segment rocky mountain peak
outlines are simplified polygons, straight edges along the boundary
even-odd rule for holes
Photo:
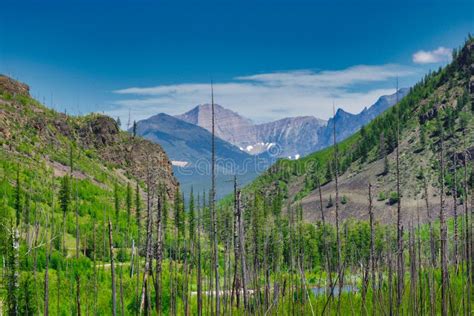
[[[233,144],[237,144],[239,140],[251,137],[252,132],[251,131],[253,124],[251,120],[242,116],[231,110],[225,108],[220,105],[216,104],[214,105],[215,117],[215,128],[216,136]],[[204,128],[209,131],[212,131],[211,112],[211,104],[202,104],[195,107],[191,110],[183,114],[175,116],[179,119]]]

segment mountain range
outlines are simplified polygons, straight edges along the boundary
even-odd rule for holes
[[[341,109],[337,111],[334,117],[327,121],[311,116],[288,117],[276,121],[254,124],[251,119],[242,116],[235,112],[225,108],[220,105],[215,105],[216,136],[238,147],[249,154],[259,154],[268,150],[272,156],[296,159],[328,146],[332,143],[333,125],[336,121],[336,132],[338,140],[342,140],[351,135],[397,102],[397,94],[382,96],[371,106],[365,108],[359,114],[352,114]],[[183,114],[175,116],[179,119],[211,131],[211,104],[202,104]],[[408,93],[409,89],[404,88],[398,91],[398,99],[400,100]]]
[[[210,186],[211,162],[211,148],[212,134],[206,129],[169,115],[161,113],[141,121],[137,122],[136,133],[144,138],[161,145],[172,161],[174,172],[180,183],[181,190],[187,199],[192,188],[196,192],[209,191]],[[215,140],[216,156],[216,177],[219,184],[216,190],[216,195],[218,199],[232,191],[233,185],[232,180],[234,175],[238,176],[240,183],[245,184],[249,182],[266,169],[275,160],[265,153],[258,155],[251,155],[217,136]]]
[[[219,184],[216,197],[220,198],[233,191],[233,185],[229,180],[236,174],[241,185],[247,184],[264,171],[279,158],[299,159],[314,151],[327,147],[332,144],[333,125],[336,121],[337,140],[345,139],[395,103],[397,95],[381,96],[376,103],[357,114],[351,114],[341,109],[327,122],[312,116],[290,117],[271,122],[257,124],[233,111],[216,104],[214,108],[216,141],[217,177]],[[187,197],[191,190],[208,191],[210,187],[211,131],[211,104],[202,104],[181,115],[172,116],[164,113],[157,114],[147,119],[137,122],[136,133],[141,136],[162,146],[173,163],[174,172],[181,185],[181,189]],[[398,99],[402,99],[409,89],[399,89]]]

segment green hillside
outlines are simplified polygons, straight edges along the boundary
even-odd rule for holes
[[[280,160],[253,183],[225,200],[214,209],[210,192],[191,193],[187,207],[172,172],[171,163],[160,146],[121,131],[113,119],[98,114],[76,117],[52,111],[31,98],[27,86],[4,76],[0,76],[0,250],[1,257],[0,311],[13,315],[78,315],[82,314],[107,315],[248,315],[449,314],[470,314],[473,307],[474,262],[473,241],[473,193],[472,158],[474,139],[474,40],[470,36],[464,46],[454,53],[452,64],[426,76],[400,102],[345,141],[296,161]],[[400,197],[396,190],[396,149],[400,152]],[[392,225],[399,200],[402,204],[400,226]],[[335,200],[335,175],[338,179],[339,199]],[[337,201],[340,212],[338,220],[334,217]]]
[[[441,123],[447,136],[445,150],[451,163],[455,154],[459,157],[456,169],[460,173],[461,160],[465,151],[473,152],[474,136],[473,96],[474,42],[471,37],[462,48],[454,52],[453,61],[447,66],[427,75],[397,104],[378,117],[351,137],[337,144],[339,185],[343,187],[347,185],[347,191],[363,190],[366,195],[366,187],[369,180],[377,184],[381,202],[380,207],[388,206],[389,195],[393,191],[395,183],[395,149],[397,145],[397,121],[400,128],[400,153],[402,169],[402,185],[407,197],[413,200],[421,193],[420,168],[428,166],[425,173],[431,189],[435,190],[438,185],[436,162],[439,158],[437,152],[439,145],[439,127]],[[305,212],[315,212],[315,208],[319,209],[319,204],[313,203],[307,207],[305,201],[313,197],[319,200],[317,189],[319,183],[322,187],[324,204],[328,204],[330,190],[334,190],[335,154],[333,146],[295,161],[284,159],[280,160],[250,185],[245,188],[246,192],[259,192],[271,196],[281,195],[291,203],[302,201]],[[452,173],[446,177],[447,184],[452,186]],[[350,216],[350,199],[346,216]],[[415,207],[409,203],[408,208]],[[366,197],[362,203],[366,205]],[[361,217],[357,213],[353,217]],[[457,192],[461,194],[462,188]],[[435,200],[435,196],[429,196]]]
[[[19,314],[35,314],[45,309],[40,305],[43,301],[44,275],[48,256],[49,267],[50,297],[51,313],[69,315],[74,304],[73,296],[68,296],[74,283],[74,276],[81,274],[85,305],[91,306],[87,292],[93,291],[93,285],[88,280],[93,273],[99,273],[93,267],[103,264],[99,282],[95,287],[100,289],[97,306],[97,314],[107,313],[109,309],[108,287],[102,285],[110,281],[106,263],[110,263],[107,227],[109,219],[112,223],[116,260],[129,264],[132,239],[136,245],[146,232],[144,206],[147,174],[152,178],[151,182],[166,185],[168,198],[172,200],[178,185],[172,173],[171,163],[160,146],[121,131],[114,120],[103,115],[71,116],[49,109],[30,97],[27,86],[4,76],[0,76],[0,250],[3,267],[15,262],[12,244],[17,227],[20,249],[16,260],[20,271],[17,281],[21,290],[17,292],[9,290],[10,284],[6,282],[9,271],[2,268],[0,296],[19,295]]]

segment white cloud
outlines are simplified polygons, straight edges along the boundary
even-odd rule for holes
[[[325,119],[329,118],[332,114],[332,106],[333,100],[337,107],[341,107],[350,112],[355,113],[360,111],[366,106],[373,104],[379,96],[394,93],[395,89],[386,87],[393,87],[395,77],[408,77],[416,74],[415,69],[400,65],[389,64],[372,66],[366,65],[360,65],[341,70],[319,71],[304,70],[268,73],[237,77],[230,82],[214,84],[214,92],[215,102],[222,105],[256,121],[266,121],[281,118],[287,116],[310,115]],[[134,87],[113,91],[121,98],[115,102],[117,108],[108,112],[112,117],[120,116],[125,123],[130,108],[133,119],[140,120],[161,112],[173,115],[183,113],[195,105],[210,102],[210,85],[206,83],[185,83],[172,85],[162,85],[151,87]]]
[[[414,63],[421,64],[440,63],[444,62],[448,62],[450,61],[452,57],[452,53],[451,49],[443,47],[439,47],[436,49],[431,51],[427,51],[421,50],[413,54],[412,59]]]

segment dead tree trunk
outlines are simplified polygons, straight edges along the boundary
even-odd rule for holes
[[[76,188],[75,195],[75,218],[76,224],[75,222],[76,228],[76,261],[80,260],[79,259],[79,229],[78,208],[78,189],[76,184],[75,190]],[[81,315],[81,311],[80,290],[80,275],[78,271],[77,270],[75,274],[76,284],[76,303],[77,315],[79,316]]]
[[[243,219],[241,205],[241,191],[237,189],[237,208],[238,212],[239,240],[239,248],[241,268],[242,290],[243,290],[244,306],[245,311],[247,311],[249,306],[247,288],[247,272],[245,254],[246,253],[245,248],[245,230],[243,224]]]
[[[47,316],[49,315],[49,267],[50,255],[52,251],[53,243],[53,235],[52,231],[53,231],[52,219],[50,224],[49,216],[46,214],[46,223],[45,227],[46,231],[46,237],[48,228],[50,233],[49,235],[49,239],[45,246],[46,250],[44,284],[44,315]],[[52,215],[54,211],[54,185],[53,188],[53,194],[51,208]],[[51,214],[51,218],[53,217]]]
[[[110,219],[108,220],[109,240],[110,257],[111,267],[111,273],[112,301],[112,315],[116,316],[116,290],[115,277],[114,256],[113,252],[114,248],[113,243],[113,239],[112,224]]]
[[[436,265],[436,256],[435,245],[433,229],[432,221],[433,221],[430,208],[428,194],[428,188],[427,177],[426,173],[423,177],[424,185],[424,196],[427,215],[430,234],[430,245],[431,261],[431,265],[433,269]]]
[[[426,210],[427,214],[430,238],[429,242],[430,242],[430,255],[429,265],[430,267],[428,275],[428,281],[430,297],[430,314],[435,316],[436,310],[436,290],[434,277],[433,273],[436,266],[436,259],[435,242],[434,238],[433,223],[432,225],[433,220],[429,203],[428,191],[427,174],[424,174],[423,177],[424,197]]]
[[[439,215],[440,223],[440,237],[441,247],[440,251],[441,261],[441,283],[442,281],[441,290],[441,313],[443,316],[448,314],[448,283],[447,250],[447,229],[445,216],[444,209],[444,141],[443,128],[441,125],[440,148],[440,211]]]
[[[342,268],[342,249],[340,237],[339,216],[339,201],[338,178],[338,151],[336,135],[336,123],[334,120],[333,125],[333,136],[334,158],[335,187],[336,192],[335,201],[335,212],[336,232],[336,236],[338,256],[338,277],[339,281],[338,304],[338,312],[340,315],[341,298],[342,290],[344,283],[344,272]],[[335,116],[335,110],[333,105],[333,112]]]
[[[149,164],[147,164],[147,219],[146,240],[145,253],[146,251],[145,262],[145,266],[143,274],[142,289],[141,294],[140,305],[139,311],[142,312],[145,307],[145,301],[147,297],[147,286],[148,278],[151,268],[151,234],[152,236],[151,229],[152,222],[151,213],[151,194],[152,196],[151,189],[151,174],[149,168]],[[147,307],[146,313],[148,313],[149,301],[147,300],[148,304],[146,304],[146,309]]]
[[[327,275],[327,291],[331,296],[334,292],[328,290],[333,287],[332,274],[332,270],[329,251],[326,240],[327,239],[326,230],[326,224],[325,220],[323,203],[322,196],[321,183],[318,174],[317,179],[317,183],[319,195],[319,203],[321,215],[322,224],[323,250],[325,258],[325,262]]]
[[[119,279],[120,285],[119,283],[120,298],[121,316],[124,316],[124,297],[123,280],[123,263],[120,263],[120,276],[119,274],[120,281]]]
[[[416,262],[417,258],[416,257],[415,240],[413,228],[413,223],[410,223],[409,228],[409,244],[410,278],[410,293],[411,311],[417,311],[417,302],[416,293],[417,283]]]
[[[393,310],[393,265],[392,260],[393,262],[392,255],[392,242],[391,238],[387,238],[388,252],[387,260],[388,262],[388,276],[389,306],[389,315],[392,316],[394,311]]]
[[[458,266],[458,223],[457,196],[458,192],[457,187],[457,155],[458,154],[454,153],[454,158],[453,179],[453,204],[454,218],[453,216],[454,224],[454,254],[453,258],[456,272],[457,274]]]
[[[155,253],[156,260],[156,264],[155,271],[156,269],[155,286],[155,298],[156,310],[159,315],[162,311],[162,304],[161,300],[162,294],[162,269],[163,247],[163,232],[162,228],[163,228],[162,224],[163,220],[162,218],[163,214],[162,212],[163,202],[163,196],[164,192],[160,192],[159,198],[157,202],[157,215],[156,222],[157,238],[156,255]]]
[[[234,266],[232,287],[231,302],[231,306],[234,301],[234,294],[236,298],[236,305],[238,309],[240,306],[240,285],[238,269],[239,261],[239,249],[240,249],[238,237],[239,236],[238,231],[238,212],[237,191],[237,180],[234,175],[234,202],[233,225],[233,235],[234,257]]]
[[[211,162],[212,166],[211,167],[211,199],[210,203],[213,225],[213,240],[214,258],[213,262],[214,266],[215,282],[215,315],[218,316],[220,315],[220,309],[219,286],[219,266],[218,268],[219,260],[218,252],[217,231],[217,216],[215,206],[215,180],[216,182],[215,173],[215,124],[214,103],[214,99],[212,83],[211,84],[211,91],[212,107],[211,111],[212,111],[211,117],[212,121],[212,138],[211,149],[212,153]]]
[[[94,286],[93,301],[94,311],[93,315],[97,315],[98,288],[97,279],[97,266],[96,259],[97,255],[96,244],[96,222],[94,218],[93,225],[93,274],[94,274],[93,278]]]
[[[404,284],[404,278],[403,245],[403,229],[402,225],[401,204],[400,177],[400,157],[399,153],[400,141],[400,108],[398,104],[398,78],[397,80],[397,89],[396,93],[397,99],[397,132],[396,155],[396,170],[397,204],[397,308],[400,308],[403,294]]]
[[[464,203],[465,231],[464,235],[465,251],[466,273],[467,288],[466,295],[467,299],[466,302],[470,302],[471,298],[471,278],[470,274],[471,272],[470,268],[471,262],[471,258],[470,251],[471,253],[470,242],[470,238],[471,230],[469,218],[468,205],[468,182],[467,161],[468,157],[466,147],[465,145],[464,158],[464,163],[463,167],[464,171]],[[471,305],[466,303],[467,307],[467,314],[469,315],[471,312]],[[466,137],[464,134],[464,140]],[[471,208],[473,207],[471,204]]]
[[[376,284],[375,257],[375,238],[374,223],[374,219],[372,205],[372,189],[371,191],[372,186],[369,181],[369,211],[370,233],[370,253],[371,275],[372,297],[372,314],[375,315],[376,305]]]
[[[198,216],[197,229],[197,244],[196,242],[197,252],[197,298],[198,316],[202,316],[202,268],[201,253],[201,249],[202,219],[203,210],[205,206],[205,194],[203,194],[203,206],[199,205],[199,196],[198,199],[198,211],[197,218]]]

